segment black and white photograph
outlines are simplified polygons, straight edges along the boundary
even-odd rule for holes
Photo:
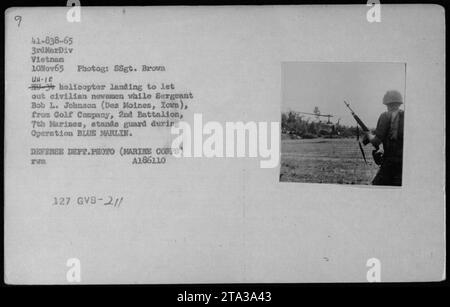
[[[334,284],[373,287],[377,284],[408,283],[442,284],[446,279],[446,70],[446,8],[435,4],[396,4],[362,1],[343,5],[334,3],[283,4],[269,3],[221,4],[129,3],[118,1],[100,4],[83,0],[61,2],[49,7],[38,2],[27,5],[14,1],[4,8],[4,125],[3,286],[11,288],[34,286],[155,286],[155,293],[167,286],[174,289],[163,302],[180,304],[277,303],[284,298],[275,289],[288,289],[298,303],[297,287]]]
[[[281,160],[280,182],[300,182],[398,186],[402,186],[402,170],[405,111],[406,63],[306,63],[296,62],[282,64]]]

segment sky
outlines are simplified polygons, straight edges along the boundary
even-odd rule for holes
[[[355,126],[356,122],[342,101],[347,101],[355,112],[369,128],[375,128],[379,115],[387,109],[382,103],[383,97],[387,90],[398,90],[405,100],[405,63],[378,63],[356,62],[343,63],[305,62],[285,62],[282,68],[282,112],[290,111],[313,112],[316,105],[322,114],[331,114],[335,116],[330,120],[335,123],[340,117],[340,124]],[[325,117],[321,119],[326,121]],[[406,102],[401,108],[403,109]]]

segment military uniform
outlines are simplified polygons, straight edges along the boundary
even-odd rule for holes
[[[399,110],[395,112],[385,112],[380,115],[375,132],[376,139],[372,142],[375,145],[382,143],[384,152],[383,157],[383,161],[379,170],[372,182],[373,185],[385,185],[402,186],[402,168],[403,148],[404,110]]]
[[[367,133],[363,139],[364,144],[371,143],[378,149],[381,143],[383,146],[383,153],[381,165],[379,170],[372,182],[373,185],[377,185],[402,186],[402,171],[403,149],[404,119],[404,111],[398,108],[403,102],[401,94],[397,91],[393,90],[387,91],[383,98],[383,104],[387,105],[388,111],[381,114],[378,120],[376,129],[374,135]],[[377,151],[374,155],[376,162],[379,156]]]

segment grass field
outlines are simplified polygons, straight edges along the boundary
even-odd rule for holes
[[[372,148],[369,145],[364,148],[368,164],[366,166],[357,143],[355,139],[295,139],[293,140],[282,137],[281,152],[281,158],[280,181],[285,182],[335,183],[344,184],[370,184],[378,169],[372,158],[371,152]]]

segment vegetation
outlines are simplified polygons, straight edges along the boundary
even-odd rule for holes
[[[354,139],[319,139],[309,140],[301,139],[297,140],[289,139],[284,139],[281,144],[281,156],[280,181],[285,182],[333,183],[344,184],[370,184],[379,168],[374,162],[371,156],[372,147],[364,145],[363,149],[367,158],[367,164],[364,162],[358,146]]]

